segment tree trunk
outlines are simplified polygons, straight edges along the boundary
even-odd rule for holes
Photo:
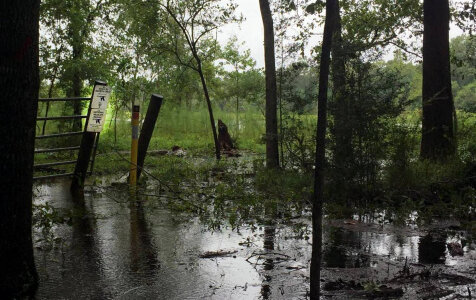
[[[277,119],[277,86],[276,81],[275,58],[274,31],[273,22],[269,2],[268,0],[259,0],[264,30],[265,69],[266,85],[266,111],[265,115],[266,119],[266,163],[268,168],[278,168],[279,166],[278,134]]]
[[[284,135],[283,112],[283,85],[284,73],[283,75],[284,69],[284,47],[283,42],[284,36],[281,36],[281,48],[280,46],[281,54],[281,62],[279,80],[279,142],[281,161],[281,167],[285,169],[284,145],[284,141],[285,137]]]
[[[78,66],[79,63],[82,59],[83,52],[82,49],[82,45],[78,45],[79,41],[73,43],[73,60],[75,65],[74,70],[72,81],[72,97],[81,97],[82,81],[81,75],[81,71]],[[73,115],[82,115],[82,101],[73,101]],[[74,119],[73,124],[72,131],[75,132],[82,131],[82,119]]]
[[[70,22],[70,27],[72,54],[72,73],[71,92],[67,97],[80,97],[81,95],[82,84],[81,67],[81,62],[83,58],[84,40],[82,32],[83,20],[80,18],[74,16],[74,14],[79,14],[82,10],[82,5],[80,1],[73,1],[72,14]],[[72,101],[73,109],[73,115],[81,115],[82,109],[82,101]],[[72,131],[77,132],[82,130],[82,119],[73,119]]]
[[[237,93],[236,98],[236,127],[235,138],[237,141],[239,134],[239,97],[240,97]],[[239,90],[239,79],[238,70],[238,66],[235,65],[235,92]]]
[[[454,107],[452,94],[449,55],[449,24],[450,16],[448,0],[424,0],[424,27],[423,50],[423,118],[422,123],[421,158],[434,160],[447,158],[455,153],[455,139],[453,123],[453,109]]]
[[[199,59],[197,54],[195,53],[194,52],[194,56],[197,62],[198,68],[198,72],[200,76],[201,82],[207,104],[208,111],[209,113],[209,117],[213,134],[214,141],[215,145],[215,149],[216,159],[219,160],[221,159],[220,147],[218,139],[216,127],[215,125],[213,112],[210,98],[207,85],[205,79],[202,68],[200,59]]]
[[[328,82],[330,63],[330,55],[332,44],[333,31],[335,27],[338,9],[338,0],[326,0],[326,17],[322,44],[319,79],[318,106],[318,117],[316,141],[316,149],[314,187],[312,216],[313,234],[310,280],[310,298],[313,300],[319,299],[320,291],[320,273],[322,250],[322,213],[324,198],[323,190],[324,186],[325,156],[325,141],[327,122],[327,102]]]
[[[37,286],[37,275],[34,262],[31,231],[32,221],[32,185],[36,114],[38,101],[39,79],[38,57],[39,53],[39,0],[1,1],[0,6],[0,71],[1,104],[0,109],[0,134],[2,141],[0,148],[1,199],[0,204],[0,295],[5,299],[26,297],[33,294]]]
[[[57,64],[54,68],[52,77],[50,80],[50,84],[48,94],[48,98],[52,98],[53,94],[54,83],[55,83],[57,75],[58,70],[58,66]],[[46,109],[44,117],[48,117],[49,110],[50,106],[50,102],[48,100],[46,103]],[[45,135],[47,120],[44,120],[42,127],[42,135]]]

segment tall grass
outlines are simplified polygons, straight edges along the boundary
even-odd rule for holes
[[[160,112],[149,148],[150,150],[159,149],[169,149],[176,145],[186,149],[195,150],[213,151],[214,146],[208,112],[205,107],[200,107],[193,110],[183,107],[169,105],[165,102],[162,107]],[[214,113],[215,121],[221,119],[228,127],[229,132],[239,149],[246,149],[261,153],[265,149],[262,137],[265,131],[265,121],[263,115],[259,112],[250,108],[245,112],[239,112],[239,125],[236,121],[236,113],[224,111],[216,107]],[[106,150],[113,145],[118,149],[128,149],[130,146],[130,112],[120,111],[115,121],[114,114],[110,113],[101,136],[100,150]],[[143,107],[141,112],[145,117],[146,107]]]

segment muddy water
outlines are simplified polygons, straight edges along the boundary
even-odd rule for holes
[[[226,227],[213,231],[195,218],[179,216],[155,203],[156,199],[129,199],[127,193],[110,191],[106,193],[99,188],[90,188],[82,199],[71,199],[68,181],[57,181],[35,187],[35,204],[48,203],[59,210],[72,211],[70,223],[53,226],[54,241],[42,242],[43,234],[37,229],[34,234],[36,263],[40,277],[40,287],[37,294],[37,299],[306,299],[309,283],[310,229],[308,217],[290,223],[271,226],[250,226],[232,230]],[[388,225],[331,220],[327,222],[324,230],[323,277],[327,282],[340,279],[360,282],[371,281],[385,281],[397,276],[405,264],[415,271],[433,266],[451,273],[476,279],[476,249],[467,232],[460,231],[455,223],[441,223],[430,228],[399,228]],[[418,299],[425,283],[405,285],[405,299]],[[463,295],[468,287],[476,293],[476,284],[464,284],[447,283],[447,288]],[[448,242],[462,245],[463,256],[452,256],[447,247]],[[332,291],[324,294],[335,299],[355,298],[345,293]],[[199,257],[211,251],[221,251],[219,256],[204,258]]]

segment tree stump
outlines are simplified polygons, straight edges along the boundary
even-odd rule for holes
[[[235,157],[240,156],[237,152],[230,135],[228,131],[227,126],[220,120],[218,120],[218,138],[220,149],[223,153],[230,157]]]

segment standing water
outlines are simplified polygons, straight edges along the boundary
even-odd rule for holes
[[[36,299],[306,299],[309,288],[309,266],[311,246],[310,236],[311,230],[309,216],[283,223],[248,225],[233,229],[229,226],[212,229],[196,217],[179,214],[157,204],[156,198],[140,197],[132,200],[121,188],[92,187],[87,190],[83,198],[73,199],[69,192],[69,182],[64,179],[36,186],[34,204],[46,211],[62,214],[64,222],[56,222],[51,227],[37,226],[34,232],[35,256],[41,282]],[[325,223],[323,247],[323,279],[324,295],[337,299],[367,297],[372,291],[372,284],[377,286],[382,283],[391,287],[403,287],[405,299],[430,299],[435,287],[447,292],[439,294],[443,300],[459,295],[468,295],[468,290],[476,294],[476,250],[468,232],[462,231],[454,223],[441,223],[430,228],[400,228],[389,225],[339,220],[330,220]],[[437,269],[440,275],[421,280],[412,275]]]

